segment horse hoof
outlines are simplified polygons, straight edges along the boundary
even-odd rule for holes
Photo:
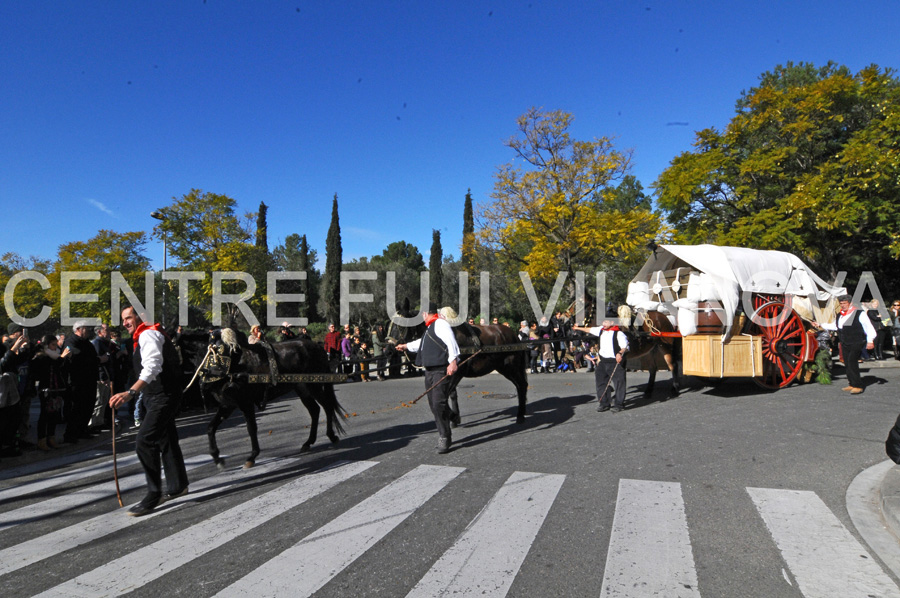
[[[255,465],[255,461],[251,460],[249,460],[245,462],[243,466],[243,469],[248,469],[254,466]]]
[[[450,427],[453,428],[457,428],[458,426],[457,422],[455,420],[451,420],[450,423]]]
[[[520,416],[516,418],[516,423],[520,425],[525,423],[525,418],[524,416]]]
[[[299,452],[301,453],[305,453],[310,452],[311,449],[309,444],[306,444],[302,445]]]
[[[336,444],[339,442],[339,438],[336,436],[329,436],[329,439],[332,444]]]
[[[224,460],[219,460],[217,461],[216,462],[216,466],[219,471],[224,471],[226,467],[225,468],[225,464]]]

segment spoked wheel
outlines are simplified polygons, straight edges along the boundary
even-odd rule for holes
[[[763,376],[754,378],[755,382],[765,388],[776,389],[785,387],[795,379],[802,369],[809,339],[800,317],[780,300],[764,302],[756,310],[750,320],[750,333],[761,337],[763,365]]]

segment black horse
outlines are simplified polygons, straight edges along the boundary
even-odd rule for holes
[[[505,351],[491,350],[502,345],[519,345],[516,332],[507,326],[497,325],[480,326],[464,323],[453,327],[455,337],[462,353],[459,358],[460,366],[451,378],[448,393],[450,408],[453,412],[452,425],[459,425],[461,419],[456,390],[457,385],[464,378],[477,378],[496,371],[515,385],[518,398],[517,423],[521,425],[525,421],[528,383],[527,379],[528,351],[515,348]],[[396,332],[396,336],[389,339],[396,344],[401,344],[423,337],[425,330],[425,324],[421,323],[413,327],[407,327],[392,323],[391,330]]]
[[[325,412],[327,425],[326,434],[332,443],[338,443],[338,435],[345,433],[341,420],[347,414],[335,396],[333,382],[308,382],[276,384],[249,382],[248,375],[271,375],[270,354],[262,343],[249,344],[243,334],[235,333],[232,343],[223,341],[219,335],[185,333],[178,339],[184,361],[190,362],[196,370],[200,370],[201,393],[213,395],[219,406],[207,429],[210,455],[220,468],[224,466],[215,438],[218,426],[238,408],[244,416],[251,442],[251,453],[245,461],[244,467],[251,467],[260,453],[255,411],[268,400],[294,390],[308,411],[311,419],[309,439],[301,446],[301,452],[307,452],[316,440],[321,405]],[[279,374],[330,374],[327,355],[319,345],[307,339],[296,339],[270,344],[271,354]],[[226,355],[229,362],[218,371],[204,362],[209,351]]]

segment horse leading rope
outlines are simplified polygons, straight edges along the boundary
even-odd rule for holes
[[[445,380],[453,374],[447,374],[440,379],[440,380],[430,387],[423,393],[413,400],[410,404],[415,404],[432,390],[441,384]],[[466,363],[473,358],[483,351],[479,350],[474,353],[458,364],[457,371]]]

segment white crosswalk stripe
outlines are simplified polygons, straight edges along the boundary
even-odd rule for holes
[[[39,594],[42,598],[54,596],[61,598],[76,596],[96,597],[117,596],[134,590],[236,538],[284,512],[299,505],[339,483],[375,465],[375,462],[344,462],[330,468],[306,475],[197,524]]]
[[[155,517],[214,494],[237,483],[246,482],[264,476],[295,463],[299,459],[272,459],[258,462],[256,467],[249,470],[239,467],[215,476],[208,477],[190,485],[190,493],[186,498],[165,505],[145,517],[137,518],[126,516],[122,508],[50,533],[39,536],[31,540],[0,550],[0,575],[6,574],[127,528],[150,520]]]
[[[694,598],[700,597],[680,484],[668,482],[656,482],[622,479],[619,484],[618,496],[601,592],[602,597],[625,598],[651,596],[664,596]]]
[[[896,585],[880,568],[864,548],[840,522],[817,495],[811,492],[760,488],[747,488],[748,492],[806,598],[825,598],[837,596],[844,598],[895,597],[900,596],[900,591]]]
[[[91,475],[106,474],[112,479],[113,473],[113,464],[111,459],[103,462],[61,473],[46,476],[36,480],[0,490],[0,503],[5,501],[40,492],[47,489],[60,486],[70,482],[83,479]],[[131,455],[118,458],[117,464],[118,468],[124,468],[138,463],[137,455]]]
[[[21,524],[55,516],[62,512],[82,507],[102,499],[115,497],[116,492],[114,483],[111,475],[109,481],[68,494],[0,514],[0,533]],[[147,482],[144,473],[136,473],[119,479],[120,492],[124,492],[144,486]],[[210,462],[210,457],[204,455],[185,459],[185,464],[188,471],[201,466]]]
[[[302,475],[294,471],[300,458],[277,458],[260,461],[252,470],[238,468],[192,480],[189,495],[164,505],[144,518],[131,518],[120,508],[74,523],[80,506],[111,493],[110,481],[96,479],[109,463],[96,464],[63,474],[41,487],[47,489],[78,481],[77,470],[92,486],[0,513],[0,530],[39,519],[46,532],[9,546],[10,534],[0,552],[0,585],[7,594],[5,579],[16,580],[11,595],[23,595],[27,567],[38,565],[63,576],[34,589],[41,596],[116,596],[144,588],[219,548],[233,553],[265,524],[322,495],[354,477],[353,491],[370,494],[341,514],[313,525],[318,529],[304,537],[291,537],[290,527],[279,531],[280,547],[254,563],[255,570],[235,571],[226,583],[215,584],[207,572],[190,591],[198,596],[309,596],[366,570],[375,562],[367,553],[375,546],[415,551],[417,545],[433,547],[434,563],[419,562],[416,576],[402,575],[378,585],[383,591],[415,598],[452,595],[505,597],[523,571],[533,577],[537,563],[527,559],[539,537],[544,539],[541,553],[558,542],[560,531],[545,524],[563,488],[572,489],[562,474],[514,472],[493,490],[494,495],[454,539],[410,535],[419,523],[400,525],[441,494],[444,503],[474,483],[479,473],[460,467],[424,465],[390,474],[391,483],[380,482],[384,474],[356,477],[378,464],[371,461],[341,462]],[[610,529],[605,567],[597,573],[597,587],[604,598],[659,596],[698,598],[704,593],[704,580],[696,568],[691,528],[680,483],[621,479],[614,510],[601,509]],[[748,487],[740,500],[754,506],[781,556],[786,578],[797,580],[791,594],[806,597],[900,597],[900,589],[814,492]],[[136,547],[106,563],[96,557],[114,536],[125,538]],[[262,485],[250,499],[210,515],[218,500]],[[178,516],[179,526],[171,531],[157,523],[173,512],[188,513],[201,513],[194,519]],[[54,530],[50,513],[64,507],[74,516]],[[584,547],[585,558],[602,551],[607,537],[598,535],[595,543]],[[141,524],[153,532],[153,540],[140,541],[144,532],[130,529]],[[208,456],[189,460],[190,468],[208,462]],[[52,568],[62,553],[67,565],[58,571]],[[17,496],[34,495],[34,484]],[[79,569],[81,552],[91,555]]]
[[[407,597],[424,598],[447,595],[462,596],[470,595],[502,597],[506,595],[562,485],[566,476],[516,472],[507,481],[464,533],[410,592]]]
[[[392,483],[332,522],[316,531],[303,540],[220,593],[220,597],[251,596],[288,596],[298,597],[311,595],[398,525],[448,483],[462,472],[464,468],[421,465],[414,470]]]

